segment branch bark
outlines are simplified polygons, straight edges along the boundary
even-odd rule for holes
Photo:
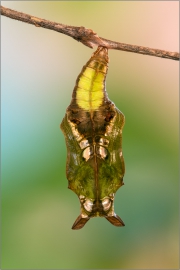
[[[114,49],[118,50],[131,52],[164,58],[167,58],[173,60],[180,60],[180,54],[177,52],[172,52],[156,49],[140,46],[121,43],[109,40],[98,36],[94,31],[90,29],[86,29],[85,27],[78,27],[66,25],[50,21],[43,19],[27,14],[6,8],[1,5],[1,15],[17,20],[27,23],[35,25],[37,27],[42,27],[48,29],[53,30],[58,32],[69,36],[89,47],[92,48],[95,46],[101,46],[106,47],[109,49]]]

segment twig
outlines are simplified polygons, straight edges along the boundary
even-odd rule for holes
[[[173,60],[180,60],[180,54],[177,52],[172,52],[156,49],[134,45],[116,42],[108,40],[104,38],[99,37],[94,31],[90,29],[86,29],[85,27],[80,27],[70,26],[54,22],[39,18],[23,13],[6,8],[1,5],[1,14],[7,17],[34,25],[38,27],[41,27],[59,32],[69,36],[89,47],[92,48],[95,46],[103,46],[109,49],[113,49],[131,52],[148,55],[164,58],[167,58]]]

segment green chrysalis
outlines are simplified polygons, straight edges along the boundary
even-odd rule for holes
[[[125,168],[122,150],[122,131],[125,120],[124,116],[109,99],[106,91],[105,84],[109,61],[107,48],[99,47],[84,67],[77,79],[75,87],[72,96],[72,100],[67,110],[64,118],[61,124],[61,128],[65,137],[67,149],[67,156],[66,173],[69,184],[68,187],[76,193],[79,198],[81,207],[81,213],[73,224],[72,229],[81,229],[90,218],[99,216],[104,217],[115,226],[125,226],[120,217],[114,213],[114,197],[116,192],[123,184],[123,177],[125,172]]]

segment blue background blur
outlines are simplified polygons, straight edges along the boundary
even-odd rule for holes
[[[1,83],[2,159],[2,268],[17,269],[84,269],[88,268],[151,269],[178,269],[178,138],[179,62],[171,60],[112,50],[109,51],[110,62],[107,80],[107,90],[110,98],[125,115],[126,123],[123,132],[123,151],[126,165],[125,184],[116,194],[115,203],[115,210],[127,225],[123,228],[116,228],[102,218],[91,219],[81,231],[72,231],[71,227],[79,213],[79,201],[75,194],[67,188],[67,182],[65,173],[66,153],[64,138],[59,128],[60,123],[69,104],[77,76],[94,51],[67,36],[10,19],[2,16],[1,21]],[[100,36],[116,41],[172,51],[179,51],[179,1],[118,1],[83,2],[23,1],[2,1],[2,5],[31,15],[66,24],[91,28]]]

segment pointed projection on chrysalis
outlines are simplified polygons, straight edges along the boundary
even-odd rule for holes
[[[123,222],[120,218],[114,211],[114,199],[116,191],[123,185],[123,177],[125,172],[125,168],[122,150],[122,131],[125,120],[124,116],[109,99],[106,91],[105,84],[109,61],[107,48],[99,47],[84,67],[77,79],[75,87],[72,96],[72,100],[61,123],[61,128],[65,137],[67,149],[67,156],[66,173],[68,181],[68,187],[77,194],[80,202],[81,210],[80,214],[74,223],[71,229],[81,229],[91,217],[105,217],[111,223],[116,226],[124,226]]]

